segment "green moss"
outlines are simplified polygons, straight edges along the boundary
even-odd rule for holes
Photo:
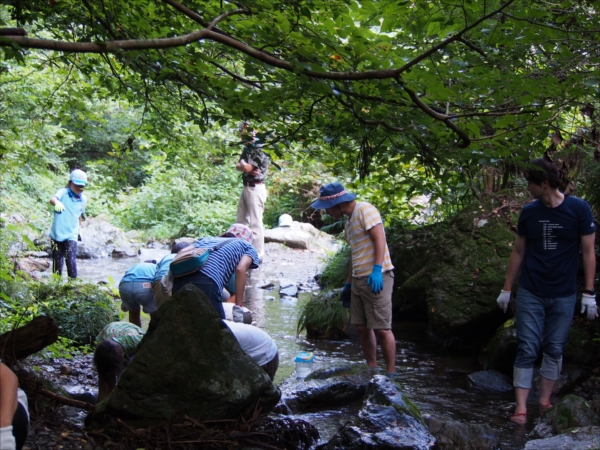
[[[406,395],[402,394],[402,398],[405,405],[400,405],[396,403],[393,406],[396,411],[401,414],[407,414],[424,424],[424,421],[419,409]]]

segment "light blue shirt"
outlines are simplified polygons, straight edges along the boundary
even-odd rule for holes
[[[154,279],[155,282],[160,280],[169,270],[171,263],[176,255],[172,253],[165,256],[158,262]]]
[[[57,242],[63,242],[69,240],[76,241],[78,237],[79,223],[79,218],[84,214],[87,201],[83,193],[78,197],[68,188],[60,188],[53,197],[58,199],[65,207],[65,210],[61,213],[54,212],[54,218],[50,233],[50,237]]]
[[[139,283],[148,282],[153,283],[155,276],[157,268],[157,264],[147,263],[138,263],[128,269],[123,277],[120,282],[120,284],[127,282],[141,282]]]

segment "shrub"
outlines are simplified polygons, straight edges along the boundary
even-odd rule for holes
[[[60,336],[68,339],[79,345],[88,345],[94,342],[95,338],[108,323],[119,319],[112,296],[97,285],[74,280],[67,283],[35,283],[34,288],[34,293],[40,305],[39,313],[50,316],[58,324],[60,331]]]
[[[74,280],[64,284],[55,276],[48,283],[23,280],[19,278],[6,277],[0,280],[0,333],[25,324],[36,316],[45,315],[51,317],[59,327],[59,335],[65,341],[69,341],[75,345],[88,345],[92,343],[97,335],[107,323],[118,319],[116,308],[111,295],[97,285]]]

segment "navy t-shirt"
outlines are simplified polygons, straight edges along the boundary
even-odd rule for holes
[[[575,197],[567,196],[560,205],[554,208],[548,207],[539,199],[524,207],[520,215],[517,230],[518,235],[526,238],[526,247],[521,271],[520,286],[541,297],[558,298],[575,294],[577,289],[576,278],[579,262],[579,252],[581,236],[596,232],[593,216],[589,205],[584,201]]]

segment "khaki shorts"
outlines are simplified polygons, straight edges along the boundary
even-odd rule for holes
[[[351,323],[355,325],[365,325],[370,329],[391,329],[392,321],[392,297],[394,281],[394,275],[392,270],[383,273],[383,290],[377,294],[373,293],[367,283],[368,277],[352,278],[351,297]]]

